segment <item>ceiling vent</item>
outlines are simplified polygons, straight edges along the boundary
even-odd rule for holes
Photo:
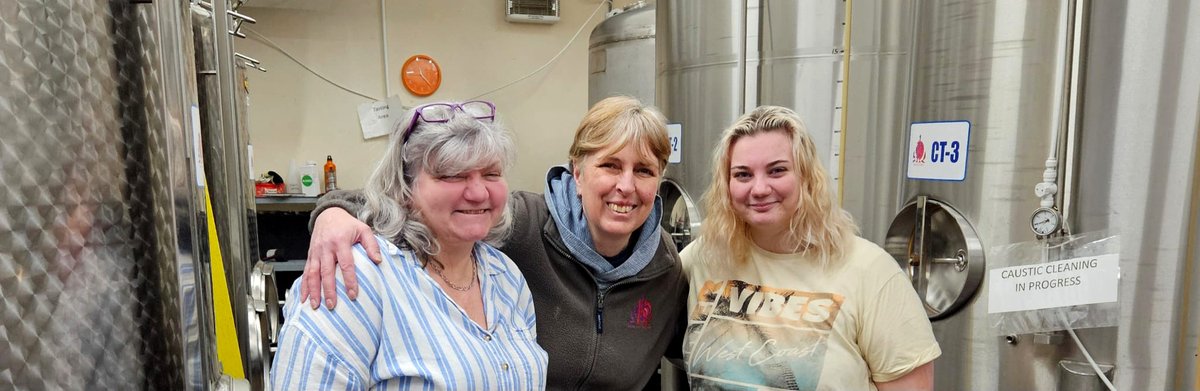
[[[558,0],[506,0],[506,20],[510,22],[551,24],[559,21],[559,4]]]

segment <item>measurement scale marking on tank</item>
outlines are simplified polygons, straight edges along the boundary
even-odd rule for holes
[[[829,160],[827,165],[832,183],[831,189],[835,189],[836,195],[840,198],[841,189],[840,185],[841,181],[841,170],[842,138],[845,127],[842,115],[843,109],[843,95],[844,71],[839,67],[838,76],[834,83],[834,108],[832,117],[833,123],[832,132],[832,136],[830,140],[830,147]]]

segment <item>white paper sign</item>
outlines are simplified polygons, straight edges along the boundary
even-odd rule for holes
[[[204,166],[202,137],[201,114],[198,105],[192,105],[190,110],[191,116],[191,129],[193,137],[193,160],[195,168],[195,178],[199,187],[206,187],[206,178]]]
[[[966,178],[970,127],[969,121],[946,121],[938,122],[911,123],[910,128],[910,136],[907,159],[907,175],[909,179],[950,181],[961,181]]]
[[[398,96],[391,96],[383,101],[369,102],[358,105],[358,113],[364,140],[382,136],[387,136],[394,130],[395,122],[399,120],[407,108],[404,107],[400,101]]]
[[[668,124],[667,127],[669,137],[671,145],[671,153],[668,160],[668,163],[681,163],[681,144],[682,124]]]
[[[1118,300],[1119,260],[1118,254],[1107,254],[1099,256],[1077,258],[1047,263],[1009,267],[989,270],[988,313],[999,313],[1102,303],[1114,302]]]

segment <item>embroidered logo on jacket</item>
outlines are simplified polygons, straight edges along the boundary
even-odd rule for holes
[[[652,316],[652,307],[650,302],[644,298],[640,298],[631,312],[630,318],[626,327],[633,328],[649,329],[650,327]]]

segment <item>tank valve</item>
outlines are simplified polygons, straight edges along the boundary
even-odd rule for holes
[[[1018,335],[1012,334],[1004,336],[1004,339],[1006,343],[1011,345],[1015,345],[1019,342],[1019,338]]]

